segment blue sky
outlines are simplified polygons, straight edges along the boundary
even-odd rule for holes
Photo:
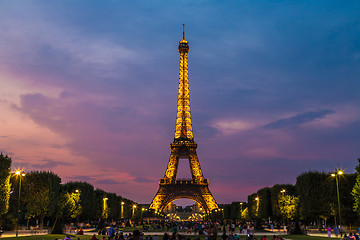
[[[6,1],[0,1],[0,81],[3,86],[0,91],[1,126],[0,150],[12,156],[14,168],[51,170],[60,175],[64,182],[72,180],[85,180],[102,189],[115,192],[142,203],[149,203],[157,191],[158,181],[165,174],[175,127],[179,61],[177,47],[182,35],[182,23],[186,24],[186,38],[190,43],[189,62],[190,95],[194,136],[199,146],[198,155],[205,177],[210,178],[210,189],[218,202],[245,201],[250,194],[262,187],[282,183],[294,183],[298,174],[310,170],[330,171],[336,168],[344,168],[346,172],[353,172],[359,156],[360,130],[360,1],[197,1],[69,1]],[[180,164],[180,175],[188,176],[186,163]]]

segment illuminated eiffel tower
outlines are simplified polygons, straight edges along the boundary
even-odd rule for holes
[[[184,25],[183,26],[183,37],[179,44],[180,61],[179,80],[177,115],[174,142],[170,145],[171,149],[171,153],[166,172],[164,178],[160,179],[159,184],[159,188],[149,208],[161,213],[166,206],[175,200],[184,198],[193,200],[202,206],[204,211],[208,212],[219,208],[208,187],[208,179],[204,178],[199,162],[196,151],[197,145],[194,141],[191,120],[188,73],[188,68],[187,57],[189,50],[188,41],[185,40],[185,36]],[[192,178],[188,179],[176,179],[179,160],[184,160],[189,159],[190,170]]]

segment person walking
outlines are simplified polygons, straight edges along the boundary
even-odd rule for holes
[[[107,229],[107,231],[108,239],[111,240],[112,240],[115,234],[115,230],[112,225]]]
[[[327,232],[329,239],[331,236],[331,228],[329,225],[327,228]]]

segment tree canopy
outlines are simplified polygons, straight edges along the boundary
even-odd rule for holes
[[[1,152],[0,155],[0,216],[6,213],[8,213],[7,212],[9,208],[10,188],[11,165],[12,162],[11,158],[6,155],[4,156]]]
[[[43,221],[45,216],[53,216],[56,211],[60,197],[60,193],[61,181],[60,177],[55,174],[51,172],[38,171],[36,172],[32,172],[27,174],[23,182],[23,196],[24,202],[26,206],[26,217],[29,218],[36,216],[40,218],[40,226],[43,227]]]

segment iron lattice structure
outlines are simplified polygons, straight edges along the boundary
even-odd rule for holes
[[[194,200],[202,206],[206,212],[219,208],[208,187],[208,179],[204,178],[199,162],[196,151],[197,145],[194,141],[191,121],[190,102],[189,90],[188,67],[187,58],[189,50],[188,41],[185,40],[185,33],[183,28],[183,37],[179,44],[178,48],[180,55],[179,83],[178,94],[178,101],[175,134],[173,143],[170,145],[171,149],[171,153],[166,172],[164,178],[160,179],[159,184],[159,188],[149,208],[161,213],[166,206],[175,200],[183,198]],[[176,179],[178,169],[179,159],[188,159],[189,161],[191,175],[191,179]]]

